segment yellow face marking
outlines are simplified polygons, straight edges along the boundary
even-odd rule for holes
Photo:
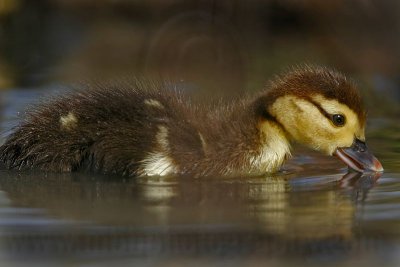
[[[145,105],[156,108],[160,109],[164,109],[164,107],[158,100],[152,99],[145,99],[144,102]]]
[[[267,172],[273,172],[277,171],[287,157],[290,157],[290,145],[285,135],[284,131],[273,123],[269,121],[262,121],[259,126],[261,137],[263,144],[261,151],[257,157],[251,157],[250,160],[251,167],[254,172],[264,173]]]
[[[340,133],[344,136],[344,135],[353,133],[353,139],[355,137],[365,142],[365,130],[364,126],[360,124],[358,117],[355,112],[348,107],[348,106],[331,99],[327,99],[320,95],[316,95],[312,97],[315,102],[320,103],[322,108],[330,114],[343,114],[346,118],[346,124],[342,127],[337,127]]]
[[[270,108],[270,113],[275,116],[278,121],[284,126],[286,130],[297,142],[305,144],[314,149],[332,155],[337,147],[348,147],[352,145],[355,137],[365,140],[364,127],[360,125],[357,115],[347,106],[331,99],[327,99],[321,95],[316,95],[312,96],[312,100],[323,108],[328,114],[341,114],[345,116],[346,120],[346,124],[340,127],[334,125],[331,120],[324,116],[320,111],[316,105],[305,99],[291,95],[278,98]]]
[[[65,116],[61,116],[60,119],[60,123],[62,128],[69,130],[75,128],[77,125],[77,121],[78,121],[75,115],[71,112],[70,112]]]

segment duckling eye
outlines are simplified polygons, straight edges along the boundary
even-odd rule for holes
[[[345,119],[344,115],[339,114],[335,114],[332,116],[332,120],[334,124],[334,125],[339,126],[343,126],[345,123]]]

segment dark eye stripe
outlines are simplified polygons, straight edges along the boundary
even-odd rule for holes
[[[322,114],[329,120],[331,120],[332,116],[332,115],[328,113],[328,112],[323,109],[321,105],[310,98],[306,99],[315,106],[317,107],[317,108],[320,112]]]
[[[320,104],[309,98],[310,99],[306,99],[315,106],[320,112],[320,113],[324,115],[327,119],[335,124],[335,126],[342,127],[345,123],[345,116],[344,116],[340,114],[336,114],[332,115],[330,114],[325,110],[324,110]],[[332,119],[336,116],[339,116],[337,115],[342,116],[343,120],[343,123],[338,124]]]

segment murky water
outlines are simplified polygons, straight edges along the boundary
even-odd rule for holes
[[[283,171],[273,176],[250,178],[239,177],[235,179],[213,178],[204,179],[174,178],[144,178],[125,180],[109,177],[79,174],[60,174],[33,172],[0,171],[0,266],[25,265],[28,261],[30,266],[111,266],[185,266],[189,265],[230,266],[292,266],[334,265],[351,266],[398,266],[400,262],[400,142],[398,121],[376,119],[371,121],[368,134],[370,147],[382,162],[386,171],[381,175],[361,175],[350,172],[335,158],[327,157],[299,148],[296,155],[285,167]],[[2,129],[8,129],[17,122],[15,115],[28,102],[47,92],[25,91],[3,93]]]

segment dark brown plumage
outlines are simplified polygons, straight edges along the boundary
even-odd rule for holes
[[[235,155],[239,152],[229,153],[225,150],[243,146],[244,138],[255,139],[250,136],[255,134],[256,130],[240,131],[242,121],[236,119],[234,115],[226,116],[225,112],[234,114],[230,107],[222,108],[220,112],[225,114],[215,114],[208,116],[210,111],[191,104],[188,99],[165,83],[133,81],[131,83],[114,87],[97,85],[84,91],[73,92],[39,105],[27,112],[26,117],[0,149],[0,158],[9,169],[25,169],[36,168],[52,171],[66,171],[87,170],[105,173],[134,176],[144,174],[139,165],[145,158],[146,154],[158,146],[155,136],[160,125],[168,128],[170,145],[169,155],[173,158],[173,163],[180,167],[180,173],[202,172],[201,173],[223,172],[227,161],[235,168],[239,168],[243,163]],[[63,127],[60,122],[60,117],[66,117],[72,113],[77,119],[70,127]],[[215,145],[203,150],[199,130],[207,136],[207,140]],[[158,101],[164,108],[145,104],[146,99]],[[208,127],[213,132],[207,132]]]
[[[364,121],[364,112],[359,95],[352,84],[341,75],[326,69],[315,67],[304,67],[288,73],[272,82],[268,90],[255,97],[251,97],[225,105],[206,106],[193,104],[187,97],[173,89],[172,84],[140,81],[111,85],[94,85],[86,90],[74,91],[36,106],[27,112],[26,116],[0,148],[0,159],[8,169],[28,169],[35,168],[47,171],[58,171],[67,172],[80,170],[127,176],[177,174],[187,174],[196,176],[211,175],[229,175],[259,173],[276,170],[289,154],[288,140],[292,139],[288,126],[282,124],[276,114],[270,113],[270,108],[280,96],[291,95],[307,98],[315,94],[321,94],[330,99],[336,99],[350,107],[358,116],[360,120]]]

